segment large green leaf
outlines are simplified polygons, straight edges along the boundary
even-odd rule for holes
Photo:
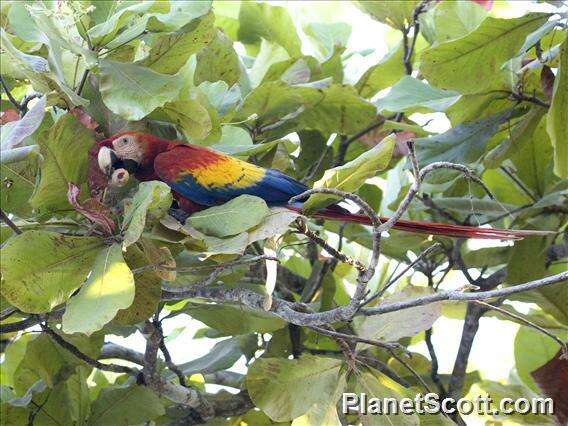
[[[478,27],[488,14],[486,10],[481,6],[473,1],[445,1],[439,3],[428,12],[420,16],[421,26],[421,32],[428,40],[431,44],[444,42],[463,37]]]
[[[357,375],[357,380],[355,386],[355,392],[359,394],[364,393],[368,395],[374,395],[380,398],[392,398],[396,400],[401,400],[404,396],[408,396],[409,392],[400,385],[380,372],[370,369],[368,369]],[[389,425],[406,426],[415,426],[422,424],[416,414],[409,415],[400,413],[387,415],[377,415],[380,413],[369,413],[361,417],[362,424],[372,426],[385,426]]]
[[[222,340],[214,345],[210,352],[202,357],[183,364],[179,365],[181,371],[186,375],[190,375],[195,373],[206,374],[230,368],[246,353],[249,347],[256,346],[256,336],[252,334],[251,335],[239,336]]]
[[[568,89],[568,39],[562,43],[560,54],[560,61],[554,85],[554,93],[552,101],[547,117],[547,129],[554,148],[554,170],[555,174],[562,178],[568,178]]]
[[[410,76],[405,76],[394,85],[386,96],[375,102],[379,110],[397,111],[404,111],[418,107],[424,107],[430,110],[441,112],[450,106],[458,100],[460,96],[458,92],[438,89],[427,84]]]
[[[111,111],[127,120],[140,120],[157,108],[175,99],[178,95],[184,83],[180,76],[160,74],[148,68],[133,64],[100,59],[100,83],[99,87],[104,103]]]
[[[484,20],[481,25],[467,36],[432,47],[422,53],[420,70],[429,82],[439,88],[456,90],[463,94],[472,93],[478,93],[493,89],[507,88],[506,81],[507,71],[502,68],[503,64],[515,55],[529,33],[546,21],[549,15],[532,13],[515,19],[501,19],[490,17]]]
[[[56,306],[66,301],[71,294],[82,284],[90,270],[93,262],[102,244],[101,239],[89,237],[71,237],[52,232],[32,230],[11,238],[2,249],[2,263],[1,268],[3,280],[1,288],[2,295],[14,306],[24,312],[38,313],[47,312]]]
[[[209,304],[188,306],[185,310],[194,318],[219,331],[226,335],[231,335],[246,334],[254,332],[265,333],[274,331],[283,328],[286,324],[283,320],[271,313],[251,309],[244,306]]]
[[[92,404],[90,417],[87,424],[91,426],[106,425],[116,425],[121,424],[128,425],[149,422],[165,414],[165,409],[158,396],[147,387],[139,385],[133,385],[126,387],[111,387],[103,389],[96,400]]]
[[[27,344],[24,357],[17,368],[14,375],[14,389],[17,394],[22,394],[38,380],[42,380],[51,388],[61,381],[65,380],[75,372],[77,367],[81,367],[90,371],[90,366],[68,351],[64,350],[48,335],[42,333]],[[74,336],[62,335],[58,331],[54,330],[66,341],[73,345],[86,355],[94,359],[98,358],[103,341],[103,335],[89,337],[78,335]]]
[[[161,280],[157,273],[152,270],[147,270],[134,275],[135,291],[133,303],[128,308],[119,310],[114,318],[114,322],[120,324],[136,324],[141,322],[150,317],[155,312],[160,300],[161,294]],[[125,259],[126,263],[131,270],[144,267],[152,263],[148,257],[139,249],[137,244],[129,247],[125,255]],[[148,248],[148,243],[144,246]]]
[[[399,43],[389,51],[381,61],[367,70],[355,85],[355,88],[359,91],[360,95],[366,98],[370,98],[380,91],[390,86],[399,80],[405,73],[403,58],[404,54],[403,44]]]
[[[4,211],[15,214],[21,217],[27,217],[31,211],[31,207],[28,202],[34,191],[35,185],[37,165],[33,162],[25,161],[6,164],[0,164],[0,183],[1,187],[0,194],[0,202]]]
[[[187,61],[191,55],[196,53],[213,40],[215,34],[213,25],[214,17],[212,13],[210,13],[191,23],[190,28],[185,28],[181,31],[173,33],[157,33],[151,40],[150,45],[151,47],[148,55],[140,64],[162,74],[175,74]]]
[[[313,22],[304,26],[304,31],[315,43],[319,51],[324,59],[329,59],[333,54],[337,47],[344,48],[347,46],[351,32],[351,28],[349,24],[343,23],[331,23]]]
[[[339,359],[314,356],[305,354],[301,358],[292,360],[277,358],[258,358],[249,369],[246,380],[246,384],[248,392],[255,405],[262,409],[273,421],[288,421],[305,414],[315,405],[328,405],[330,398],[336,393],[330,391],[336,389],[340,376],[340,370],[343,362]]]
[[[213,123],[207,108],[195,99],[188,99],[188,100],[169,102],[156,114],[152,114],[152,118],[161,118],[157,114],[164,115],[164,121],[168,121],[177,125],[180,130],[187,138],[192,139],[201,140],[206,138],[212,130]]]
[[[377,172],[386,168],[390,161],[395,143],[395,139],[392,135],[383,140],[374,147],[353,160],[345,164],[326,171],[321,179],[314,184],[314,188],[333,188],[348,192],[353,192],[366,182],[365,180],[375,176]],[[310,211],[322,207],[336,199],[336,197],[322,194],[315,194],[308,199],[304,206],[305,210]]]
[[[412,22],[413,11],[419,2],[415,0],[377,0],[375,1],[356,1],[357,6],[376,20],[389,25],[397,29],[402,30],[406,24]]]
[[[540,392],[531,375],[531,373],[545,364],[555,356],[560,349],[560,345],[549,337],[537,331],[527,327],[521,327],[516,334],[514,346],[514,353],[516,370],[523,383],[535,392]],[[566,338],[566,332],[563,337]]]
[[[374,340],[389,341],[396,341],[404,337],[410,337],[415,335],[421,331],[431,328],[432,324],[441,316],[441,303],[433,303],[427,305],[384,314],[366,317],[357,327],[358,334],[363,337]],[[432,289],[425,287],[407,286],[403,290],[385,298],[383,303],[387,304],[429,295],[433,293]]]
[[[135,290],[134,276],[123,258],[121,244],[116,243],[100,251],[94,263],[92,272],[87,281],[81,288],[78,294],[73,297],[67,302],[67,306],[62,318],[62,327],[63,331],[70,334],[75,333],[83,333],[89,335],[100,329],[114,318],[118,310],[128,308],[134,300]]]
[[[170,187],[163,182],[155,181],[142,182],[132,200],[125,210],[122,228],[124,232],[124,238],[123,243],[125,248],[136,242],[142,234],[147,223],[152,223],[158,220],[165,215],[172,202],[172,197]]]
[[[367,127],[376,116],[376,108],[370,103],[363,100],[351,86],[333,84],[328,88],[321,91],[324,96],[317,104],[305,110],[298,118],[299,123],[302,129],[314,129],[319,131],[323,134],[339,133],[346,135],[353,134]]]
[[[207,46],[197,54],[197,65],[195,71],[195,83],[199,84],[205,81],[214,82],[221,80],[226,82],[230,87],[240,79],[241,69],[239,58],[233,47],[232,41],[220,31],[218,30],[215,36]]]
[[[87,168],[88,152],[94,142],[93,133],[78,122],[72,114],[66,114],[58,120],[50,130],[46,140],[40,140],[40,147],[44,160],[41,166],[41,179],[37,188],[30,200],[30,204],[41,213],[62,210],[70,208],[67,198],[68,183],[73,183],[80,187],[87,179]]]
[[[493,115],[488,118],[458,125],[444,133],[426,138],[422,138],[416,139],[416,145],[417,157],[421,165],[425,165],[438,161],[447,161],[459,163],[471,163],[475,162],[483,155],[487,141],[498,130],[499,126],[509,118],[511,112],[508,111]]]
[[[239,25],[238,36],[239,40],[246,44],[260,44],[261,37],[269,41],[275,42],[285,48],[291,57],[296,57],[301,55],[301,43],[296,31],[294,23],[285,8],[278,6],[273,6],[267,3],[247,2],[241,2],[239,15],[240,27]]]
[[[236,235],[253,227],[259,224],[270,212],[264,200],[260,198],[249,195],[242,195],[220,206],[211,207],[205,210],[195,213],[188,218],[187,222],[198,230],[208,235],[218,237],[224,237]]]

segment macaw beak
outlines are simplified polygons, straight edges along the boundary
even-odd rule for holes
[[[105,175],[110,176],[118,163],[119,163],[119,159],[115,152],[110,148],[103,145],[100,149],[97,156],[98,164],[100,169]]]
[[[97,158],[99,167],[104,174],[109,177],[113,176],[114,172],[119,169],[125,170],[130,174],[135,174],[139,167],[138,163],[132,160],[119,158],[115,151],[108,146],[108,144],[101,144],[102,141],[98,143],[103,146],[99,150]]]

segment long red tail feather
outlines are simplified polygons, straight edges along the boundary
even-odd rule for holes
[[[393,228],[398,230],[410,232],[461,238],[491,239],[502,240],[514,240],[521,239],[528,236],[541,235],[551,235],[550,231],[520,230],[509,230],[479,227],[437,223],[431,222],[404,220],[404,219],[397,221]],[[314,217],[333,220],[371,225],[371,221],[367,215],[347,213],[327,208],[314,213]],[[301,208],[289,205],[288,208],[295,211],[301,212]],[[389,218],[381,217],[381,222],[385,222]]]

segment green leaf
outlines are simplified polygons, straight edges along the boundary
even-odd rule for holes
[[[43,332],[27,344],[25,355],[15,372],[14,378],[14,390],[20,395],[36,382],[41,379],[51,388],[61,382],[66,380],[76,372],[78,367],[85,368],[90,373],[91,367],[68,351],[64,350],[50,337]],[[103,341],[103,335],[89,337],[78,335],[74,336],[62,335],[59,331],[54,330],[66,341],[73,345],[90,358],[94,359],[98,358]]]
[[[314,188],[333,188],[348,192],[354,192],[370,178],[376,175],[377,172],[385,169],[388,165],[390,161],[395,143],[395,139],[392,135],[383,140],[374,147],[353,160],[345,164],[326,171],[323,177],[314,184]],[[315,194],[310,197],[304,205],[304,209],[308,211],[312,211],[325,205],[336,199],[336,197],[322,194]]]
[[[0,203],[5,211],[23,217],[27,217],[31,212],[31,207],[28,202],[33,193],[35,188],[36,172],[37,168],[36,164],[29,161],[6,164],[0,164],[0,183],[1,187],[0,194]]]
[[[25,139],[33,134],[39,127],[45,114],[46,97],[42,96],[39,101],[32,106],[21,119],[4,124],[0,135],[1,139],[0,145],[1,147],[3,157],[2,162],[4,161],[5,150],[9,150],[18,147]]]
[[[514,345],[514,353],[516,370],[523,383],[535,392],[539,394],[539,390],[532,377],[531,373],[551,360],[560,349],[560,345],[549,337],[536,330],[526,327],[520,327],[516,335]]]
[[[467,123],[460,124],[444,133],[426,138],[420,138],[415,140],[416,144],[417,158],[422,166],[438,161],[448,161],[462,164],[475,162],[483,155],[487,141],[498,129],[500,124],[504,123],[510,116],[510,111],[506,111],[491,116],[487,118]]]
[[[355,4],[362,10],[373,18],[392,27],[400,30],[404,28],[406,24],[412,22],[412,18],[414,10],[419,1],[413,0],[408,1],[404,0],[377,0],[375,1],[355,1]]]
[[[30,201],[31,206],[41,213],[69,209],[70,207],[67,197],[68,184],[73,183],[79,187],[86,181],[87,173],[88,152],[94,142],[93,133],[78,122],[72,114],[66,114],[58,120],[50,130],[47,139],[40,139],[40,147],[44,160],[41,166],[41,179]]]
[[[296,57],[301,55],[301,43],[296,31],[294,23],[285,8],[278,6],[273,6],[267,3],[243,2],[240,7],[239,18],[240,24],[238,32],[238,39],[245,44],[260,44],[260,39],[263,38],[269,41],[274,42],[284,47],[291,57]]]
[[[386,96],[375,102],[375,104],[379,110],[386,110],[396,112],[405,111],[419,107],[424,107],[430,110],[438,112],[443,111],[458,100],[461,95],[457,92],[438,89],[427,84],[410,76],[405,76],[394,85]]]
[[[568,87],[568,39],[561,44],[560,55],[560,62],[555,80],[553,98],[547,116],[547,130],[554,148],[554,171],[556,175],[562,178],[568,178],[568,90],[565,89]]]
[[[421,26],[421,31],[432,44],[435,42],[440,43],[463,37],[477,28],[486,17],[488,13],[482,6],[472,1],[447,1],[439,3],[427,13],[421,16],[421,22],[426,25]]]
[[[295,117],[305,109],[320,102],[323,99],[324,95],[313,88],[299,85],[294,86],[290,86],[281,81],[271,81],[260,85],[247,95],[245,99],[242,107],[235,118],[237,120],[246,120],[253,116],[257,117],[256,122],[259,126],[285,122],[282,117],[295,116]]]
[[[208,235],[219,237],[224,237],[236,235],[253,227],[259,224],[270,212],[264,200],[255,196],[247,195],[242,195],[222,205],[208,208],[208,209],[195,213],[188,218],[187,222],[196,229]]]
[[[383,374],[371,369],[366,369],[357,375],[357,380],[354,392],[358,394],[363,393],[370,395],[375,395],[381,398],[392,398],[399,401],[410,392]],[[416,426],[420,423],[416,414],[409,415],[400,413],[388,415],[377,415],[378,413],[372,414],[370,413],[361,417],[362,424],[372,426],[384,426],[388,425],[407,426]]]
[[[1,74],[20,79],[28,78],[35,90],[46,94],[50,91],[48,74],[50,70],[47,60],[39,56],[31,55],[21,52],[14,46],[5,30],[1,27],[0,32],[2,47],[2,51],[0,65]]]
[[[113,320],[114,323],[126,325],[139,323],[152,316],[158,306],[161,296],[161,280],[157,273],[151,270],[147,270],[134,274],[135,291],[133,303],[127,308],[119,310]],[[132,270],[144,267],[153,263],[147,257],[136,245],[129,247],[125,255],[125,260],[128,268]]]
[[[398,81],[405,73],[403,58],[404,52],[402,41],[393,48],[382,58],[380,62],[368,69],[354,86],[363,98],[369,98]]]
[[[305,354],[298,359],[291,360],[279,358],[258,358],[249,369],[246,379],[246,384],[248,392],[255,405],[261,409],[274,421],[289,421],[305,414],[315,405],[327,405],[335,392],[329,391],[335,389],[340,379],[340,370],[343,362],[339,359],[322,357]]]
[[[165,13],[159,13],[157,12],[150,15],[149,28],[152,31],[176,31],[190,23],[194,20],[207,14],[211,9],[212,0],[196,1],[184,1],[180,2],[174,1],[169,2],[169,10]],[[156,2],[159,3],[166,3],[164,2]]]
[[[353,134],[367,127],[376,116],[376,108],[370,103],[362,99],[352,87],[345,85],[333,84],[328,88],[321,91],[324,96],[317,104],[305,110],[298,118],[301,128],[306,129],[314,129],[319,131],[323,134],[339,133],[346,135]]]
[[[175,74],[186,63],[190,56],[196,53],[212,41],[215,35],[213,23],[214,21],[214,15],[210,13],[193,22],[186,28],[178,32],[172,33],[159,33],[154,35],[150,43],[150,50],[147,57],[139,64],[152,69],[156,72],[164,74]]]
[[[436,197],[433,201],[437,207],[444,209],[451,210],[466,214],[478,214],[493,215],[497,216],[508,212],[514,210],[516,206],[502,203],[496,200],[471,198],[453,197]],[[427,210],[426,206],[423,205],[414,207],[417,210]]]
[[[274,331],[283,328],[286,324],[284,321],[275,315],[268,312],[263,312],[246,307],[227,304],[222,305],[212,304],[186,306],[186,308],[190,316],[219,331],[226,335],[233,335],[246,334],[254,332],[265,333]]]
[[[103,389],[96,400],[92,404],[88,425],[92,426],[99,425],[114,425],[121,424],[128,425],[149,422],[165,414],[165,410],[158,396],[145,386],[137,385],[132,385],[127,387],[110,387]]]
[[[123,244],[125,248],[136,242],[142,234],[146,225],[155,222],[165,215],[172,202],[172,197],[170,187],[162,182],[157,181],[141,182],[131,202],[125,209],[124,218],[122,228],[124,232]]]
[[[178,95],[184,83],[180,76],[160,74],[144,67],[133,64],[100,59],[100,82],[99,87],[104,103],[111,111],[127,120],[140,120],[160,106],[164,106],[168,102],[173,101]]]
[[[233,47],[232,41],[221,31],[217,30],[216,35],[208,45],[197,54],[197,66],[195,72],[195,84],[199,84],[205,81],[214,82],[221,80],[226,82],[230,87],[240,79],[241,69],[239,58]]]
[[[3,282],[1,288],[1,294],[14,306],[24,312],[37,313],[48,312],[56,306],[66,301],[69,297],[83,282],[90,270],[92,264],[102,244],[100,239],[91,237],[71,237],[52,232],[31,230],[10,238],[2,250],[2,264],[0,268],[2,272]]]
[[[433,303],[427,305],[379,315],[366,317],[357,328],[358,335],[369,339],[385,341],[396,341],[404,337],[411,337],[424,330],[429,329],[432,325],[441,315],[441,303]],[[432,294],[434,291],[427,287],[418,287],[409,285],[401,291],[385,297],[381,303],[387,304],[411,299]]]
[[[206,138],[210,133],[212,129],[212,120],[206,107],[194,99],[180,101],[168,102],[160,111],[166,116],[164,121],[169,121],[176,124],[183,134],[189,139],[201,140]]]
[[[179,365],[180,370],[186,375],[198,373],[203,374],[207,374],[226,369],[232,367],[246,352],[245,348],[253,344],[256,346],[256,335],[246,335],[229,338],[222,340],[214,345],[210,352],[202,357],[183,364]]]
[[[87,281],[81,288],[78,294],[73,297],[67,302],[67,306],[62,318],[62,327],[63,331],[70,334],[75,333],[82,333],[89,335],[100,329],[114,318],[118,310],[128,308],[134,300],[135,290],[134,276],[123,258],[121,244],[116,243],[100,251],[94,263],[92,272]]]
[[[544,195],[548,186],[554,179],[552,163],[553,153],[553,148],[549,137],[546,130],[546,119],[541,119],[533,132],[527,132],[529,136],[521,135],[518,140],[523,143],[518,145],[518,149],[513,154],[511,159],[516,169],[516,174],[521,181],[536,194],[540,196]]]
[[[431,84],[440,88],[456,90],[463,94],[484,92],[493,89],[507,89],[507,71],[501,67],[505,62],[515,56],[527,35],[546,21],[549,16],[545,14],[533,13],[514,19],[501,19],[490,17],[484,20],[478,28],[464,37],[438,45],[427,50],[422,53],[420,71]],[[464,75],[470,76],[464,79]]]
[[[343,48],[347,46],[351,32],[351,26],[348,24],[340,22],[334,23],[312,22],[304,26],[304,31],[315,43],[320,53],[325,60],[329,59],[333,54],[336,48],[336,47]]]

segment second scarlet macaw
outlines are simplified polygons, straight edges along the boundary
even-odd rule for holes
[[[283,206],[297,211],[301,210],[301,203],[289,204],[289,199],[309,189],[306,185],[277,170],[263,168],[205,147],[189,144],[179,141],[168,141],[142,132],[124,132],[99,142],[101,148],[98,155],[99,167],[108,174],[119,164],[134,174],[139,181],[161,180],[170,186],[181,208],[189,213],[226,202],[240,195],[247,194],[263,198],[269,206]],[[534,234],[534,231],[505,230],[416,221],[399,220],[393,228],[406,231],[463,238],[499,239],[515,239]],[[336,205],[333,205],[317,212],[315,216],[326,219],[354,222],[370,225],[370,219],[365,215],[351,213]]]

